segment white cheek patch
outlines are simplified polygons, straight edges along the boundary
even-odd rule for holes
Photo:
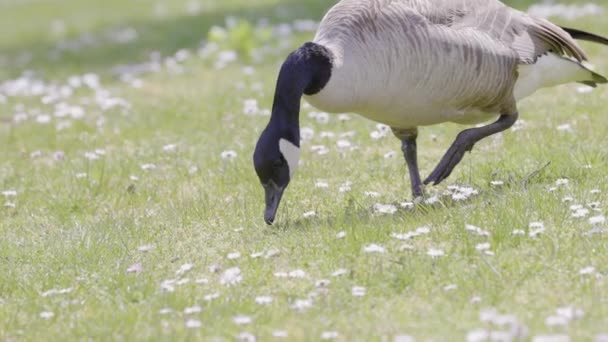
[[[300,149],[294,144],[287,140],[282,138],[279,142],[279,149],[283,156],[286,160],[289,168],[290,178],[294,173],[298,165],[300,157]]]

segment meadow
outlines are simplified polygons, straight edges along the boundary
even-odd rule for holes
[[[608,188],[608,87],[593,89],[577,84],[544,90],[520,103],[521,120],[511,130],[478,143],[443,185],[426,188],[426,203],[411,204],[409,181],[399,142],[385,127],[352,114],[328,115],[304,104],[301,114],[302,162],[284,197],[274,226],[263,222],[263,192],[251,164],[255,142],[267,122],[279,65],[289,52],[313,37],[316,24],[334,1],[316,0],[129,1],[109,0],[0,0],[0,325],[0,340],[259,340],[424,341],[463,340],[608,341],[608,225],[605,219]],[[572,7],[556,10],[554,5],[533,8],[558,23],[608,36],[608,5],[571,0]],[[432,170],[463,125],[448,124],[421,128],[418,145],[420,167],[423,178]],[[608,47],[582,43],[599,73],[608,74]],[[529,9],[531,1],[510,1],[518,9]]]

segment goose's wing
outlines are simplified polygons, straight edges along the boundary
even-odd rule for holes
[[[410,6],[414,8],[432,24],[443,26],[455,31],[466,29],[472,29],[481,34],[487,35],[498,43],[503,44],[516,52],[522,65],[535,63],[538,57],[550,52],[563,56],[572,57],[579,61],[586,60],[586,55],[580,47],[566,31],[544,19],[533,17],[527,14],[509,7],[496,0],[401,0],[402,6]]]

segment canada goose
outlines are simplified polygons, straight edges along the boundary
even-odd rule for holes
[[[270,121],[257,142],[253,158],[256,172],[265,190],[265,223],[272,224],[283,193],[298,165],[300,140],[299,121],[300,100],[303,96],[310,104],[326,112],[353,112],[390,126],[395,136],[401,140],[403,154],[408,168],[414,199],[423,195],[423,187],[418,170],[416,146],[417,127],[445,122],[468,124],[483,122],[498,116],[496,122],[460,132],[437,166],[424,182],[437,184],[444,180],[476,142],[488,136],[509,129],[519,117],[516,102],[541,88],[572,82],[580,82],[593,87],[608,80],[583,65],[587,57],[574,38],[608,44],[608,39],[582,31],[559,27],[542,18],[534,17],[509,7],[496,0],[343,0],[329,10],[321,22],[313,42],[306,43],[289,55],[279,71]]]

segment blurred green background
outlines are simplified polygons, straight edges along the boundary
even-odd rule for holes
[[[0,66],[0,77],[10,77],[20,73],[23,68],[31,68],[44,71],[50,74],[103,70],[121,63],[128,63],[147,58],[151,52],[158,52],[162,55],[172,54],[181,48],[195,49],[206,41],[209,29],[215,25],[225,26],[226,17],[237,17],[247,20],[253,25],[261,20],[272,23],[287,22],[300,18],[319,21],[324,13],[336,1],[316,0],[224,0],[220,1],[202,0],[177,0],[167,1],[133,0],[126,1],[114,0],[99,1],[93,0],[0,0]],[[551,4],[545,1],[512,0],[504,2],[523,11],[535,3]],[[560,4],[589,4],[584,1],[560,1]],[[584,21],[580,28],[586,29]],[[556,22],[565,21],[557,17]]]

